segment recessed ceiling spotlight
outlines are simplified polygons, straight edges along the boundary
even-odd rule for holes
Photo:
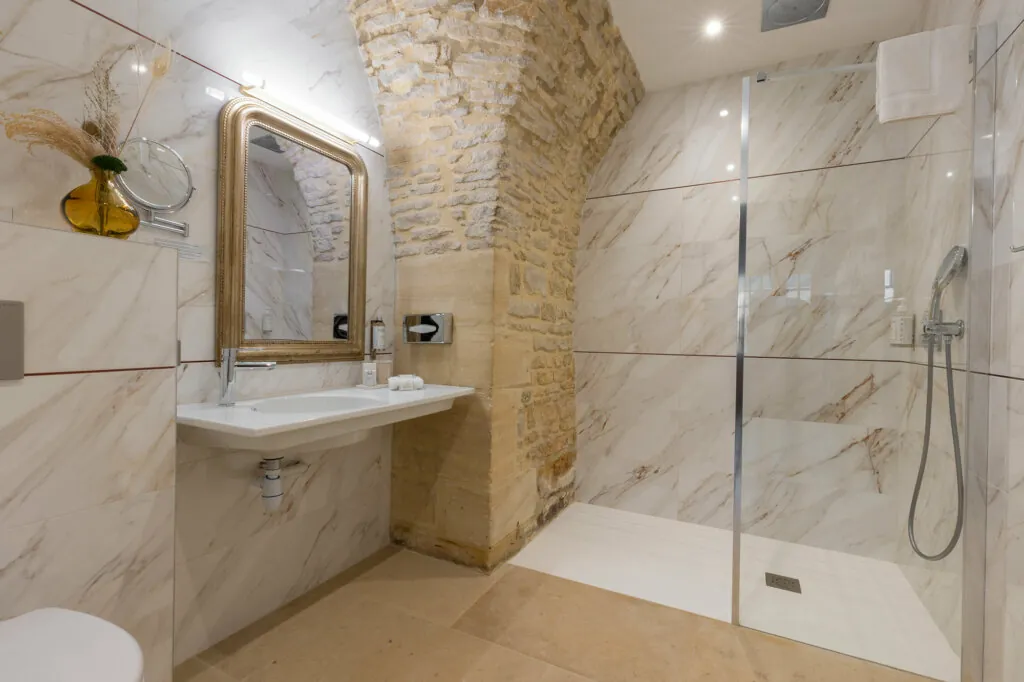
[[[729,164],[726,166],[726,170],[729,172],[731,172],[735,170],[735,164]]]
[[[719,113],[720,117],[728,117],[729,115],[729,110],[725,109],[722,109]]]
[[[954,172],[952,171],[950,171],[946,173],[947,178],[951,178],[954,177]]]
[[[717,37],[724,31],[724,25],[722,21],[716,18],[707,21],[704,27],[704,32],[707,37]]]

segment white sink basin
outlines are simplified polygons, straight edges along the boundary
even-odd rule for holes
[[[260,412],[270,414],[329,413],[363,409],[369,407],[378,407],[386,403],[376,399],[360,397],[324,395],[296,395],[263,400],[254,404],[250,409]]]
[[[317,448],[325,449],[345,446],[364,439],[370,429],[451,409],[456,398],[473,394],[474,388],[430,385],[419,391],[390,391],[386,389],[344,389],[240,402],[233,406],[223,407],[212,403],[179,405],[177,413],[178,434],[183,441],[197,445],[264,452],[284,453]]]

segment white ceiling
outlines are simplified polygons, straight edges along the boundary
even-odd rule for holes
[[[781,61],[912,33],[918,29],[927,0],[832,0],[826,19],[764,33],[760,33],[762,0],[610,0],[614,18],[635,60],[648,91],[660,90],[684,83],[768,66]],[[725,31],[715,39],[705,37],[702,26],[711,18],[720,18],[725,24]]]

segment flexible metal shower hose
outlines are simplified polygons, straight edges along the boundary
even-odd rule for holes
[[[930,442],[934,383],[933,378],[935,336],[930,336],[928,346],[928,364],[926,410],[923,450],[909,512],[908,533],[911,546],[918,556],[928,561],[939,561],[949,556],[957,545],[963,529],[964,515],[965,488],[963,466],[957,422],[954,392],[952,360],[952,338],[945,338],[945,349],[947,388],[955,461],[957,484],[957,518],[954,533],[947,546],[939,554],[929,555],[920,549],[915,534],[915,517],[927,464]]]

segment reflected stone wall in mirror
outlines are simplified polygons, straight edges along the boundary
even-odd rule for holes
[[[308,362],[362,359],[365,345],[365,293],[367,188],[366,167],[353,145],[252,98],[239,98],[226,104],[221,115],[221,216],[218,243],[217,349],[238,348],[238,359]]]
[[[347,332],[348,301],[350,216],[352,199],[352,175],[345,165],[258,126],[252,126],[249,132],[249,161],[246,178],[246,227],[245,340],[269,339],[300,341],[325,341]]]

